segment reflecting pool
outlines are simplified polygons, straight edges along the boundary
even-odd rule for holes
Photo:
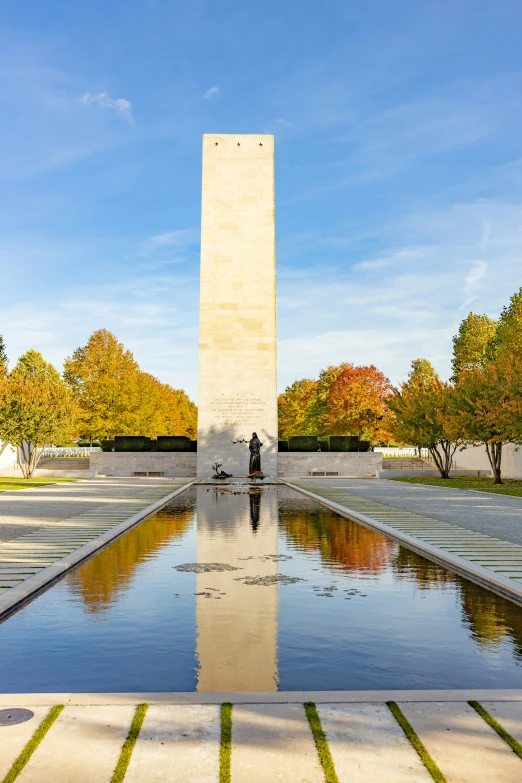
[[[207,691],[244,691],[427,688],[522,688],[522,609],[379,535],[282,486],[238,487],[193,487],[85,563],[0,625],[0,692]]]

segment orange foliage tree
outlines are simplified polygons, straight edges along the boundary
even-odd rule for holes
[[[322,433],[330,435],[352,434],[375,443],[390,442],[393,438],[390,429],[390,416],[387,401],[393,390],[391,383],[387,377],[374,366],[356,366],[344,362],[329,384],[322,416]]]
[[[392,442],[393,438],[390,426],[390,414],[386,401],[394,389],[387,377],[374,366],[356,366],[350,363],[343,363],[336,366],[331,366],[321,371],[318,380],[304,379],[295,382],[279,396],[279,431],[282,438],[300,435],[356,435],[375,444]]]

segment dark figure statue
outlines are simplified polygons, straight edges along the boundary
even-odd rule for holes
[[[249,442],[250,457],[249,468],[249,475],[255,475],[261,473],[261,459],[260,450],[263,444],[260,441],[256,432],[254,432],[250,441]]]

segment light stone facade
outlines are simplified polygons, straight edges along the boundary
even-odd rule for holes
[[[222,462],[223,469],[237,476],[248,474],[248,444],[231,442],[249,439],[255,430],[262,442],[262,469],[268,475],[277,475],[276,295],[275,272],[274,140],[272,135],[204,135],[203,140],[200,305],[198,435],[197,476],[210,476],[213,462]]]

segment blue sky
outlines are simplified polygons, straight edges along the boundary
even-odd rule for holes
[[[58,365],[97,328],[109,328],[133,351],[142,368],[196,396],[201,149],[201,133],[274,133],[276,137],[276,189],[280,387],[338,361],[377,364],[395,383],[405,377],[413,357],[428,357],[445,378],[450,374],[451,338],[470,309],[496,316],[522,281],[522,6],[514,0],[486,3],[475,0],[273,2],[119,0],[73,3],[60,0],[3,0],[0,29],[0,326],[12,362],[30,346]]]

